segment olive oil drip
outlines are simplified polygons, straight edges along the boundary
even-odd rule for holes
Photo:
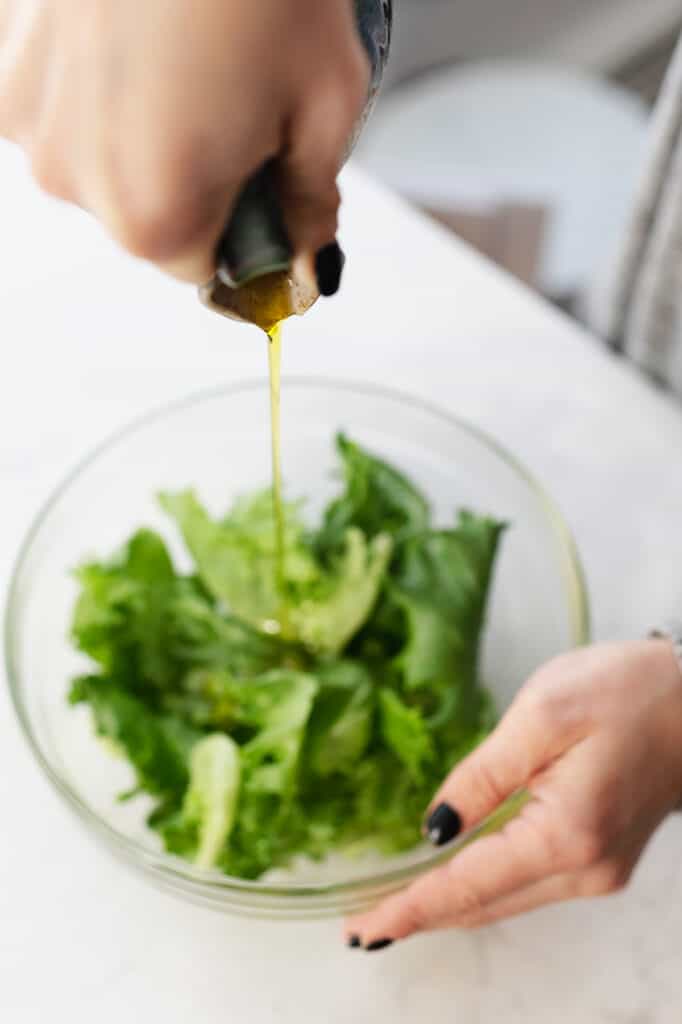
[[[284,510],[281,459],[280,388],[281,349],[282,322],[301,310],[302,295],[297,292],[293,281],[286,274],[274,273],[257,279],[237,289],[222,288],[219,294],[212,296],[223,310],[228,309],[239,318],[258,326],[268,336],[268,352],[270,395],[273,515],[275,539],[275,583],[279,599],[278,622],[269,624],[284,637],[290,635],[286,582],[285,547],[285,514]],[[307,305],[313,300],[312,292]],[[298,299],[299,307],[294,303]]]
[[[284,513],[281,462],[281,417],[280,394],[281,366],[281,323],[277,323],[266,331],[268,338],[268,352],[270,396],[272,466],[272,485],[273,513],[275,533],[275,581],[280,600],[279,619],[280,633],[285,636],[288,632],[288,615],[286,595],[285,553],[285,517]]]

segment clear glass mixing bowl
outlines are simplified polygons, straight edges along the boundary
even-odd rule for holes
[[[364,906],[416,876],[453,851],[423,847],[400,857],[359,861],[337,858],[320,865],[304,865],[254,883],[200,870],[165,853],[144,824],[144,807],[137,801],[121,805],[115,797],[131,783],[128,765],[107,756],[94,737],[86,708],[69,709],[64,697],[70,677],[83,669],[82,658],[70,648],[67,635],[76,584],[69,572],[87,556],[105,554],[118,547],[133,529],[144,523],[174,537],[155,503],[155,493],[194,485],[211,508],[221,510],[237,495],[267,484],[270,478],[269,406],[266,382],[254,382],[200,395],[168,407],[130,425],[87,457],[49,500],[32,527],[23,546],[11,584],[5,624],[8,677],[18,717],[40,767],[90,831],[113,852],[171,892],[224,911],[269,917],[308,917],[342,913]],[[307,380],[284,381],[282,413],[283,454],[287,495],[308,497],[312,517],[335,490],[333,436],[339,429],[404,469],[431,498],[439,522],[450,523],[454,509],[462,505],[506,519],[509,523],[496,573],[483,652],[484,677],[502,712],[524,679],[544,659],[588,640],[588,609],[580,565],[568,531],[551,500],[518,462],[487,437],[447,414],[406,396],[368,387]]]

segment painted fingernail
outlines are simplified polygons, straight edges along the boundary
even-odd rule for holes
[[[427,834],[430,841],[437,846],[441,846],[455,838],[461,832],[462,826],[461,818],[457,811],[446,803],[442,803],[432,812],[427,821]]]
[[[350,936],[347,940],[347,946],[350,948],[360,948],[362,944],[359,936],[354,934]]]
[[[390,939],[380,939],[372,942],[365,947],[365,951],[378,951],[387,948],[392,945],[394,940]]]
[[[318,251],[315,261],[316,278],[321,295],[328,297],[334,295],[339,290],[341,278],[345,262],[345,256],[338,243],[334,241]]]

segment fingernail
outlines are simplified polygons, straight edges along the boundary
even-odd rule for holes
[[[350,948],[359,948],[362,944],[359,936],[354,934],[350,936],[347,940],[347,946]]]
[[[315,261],[316,278],[321,295],[328,297],[334,295],[338,291],[345,262],[345,256],[338,243],[334,241],[318,251]]]
[[[441,803],[432,813],[427,820],[427,834],[430,841],[437,846],[441,846],[452,840],[461,832],[462,826],[461,818],[457,811],[445,803]]]
[[[392,945],[394,940],[390,939],[380,939],[374,941],[366,946],[365,949],[367,951],[378,951],[386,948]]]

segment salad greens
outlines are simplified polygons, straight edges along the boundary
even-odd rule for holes
[[[283,587],[278,584],[273,506],[270,490],[237,501],[223,519],[212,518],[192,490],[159,496],[161,505],[179,531],[195,567],[190,575],[177,571],[162,537],[149,529],[138,530],[112,560],[86,564],[76,572],[80,590],[73,614],[72,641],[91,660],[88,673],[72,681],[70,702],[89,706],[97,733],[129,760],[137,783],[125,800],[144,792],[155,800],[149,823],[170,851],[205,867],[252,879],[301,855],[320,859],[333,850],[401,851],[419,842],[422,813],[441,778],[484,737],[494,724],[494,709],[479,677],[479,646],[502,523],[462,510],[451,528],[434,528],[426,498],[399,472],[342,435],[336,440],[344,477],[343,492],[328,505],[318,530],[309,529],[300,503],[285,504]]]

